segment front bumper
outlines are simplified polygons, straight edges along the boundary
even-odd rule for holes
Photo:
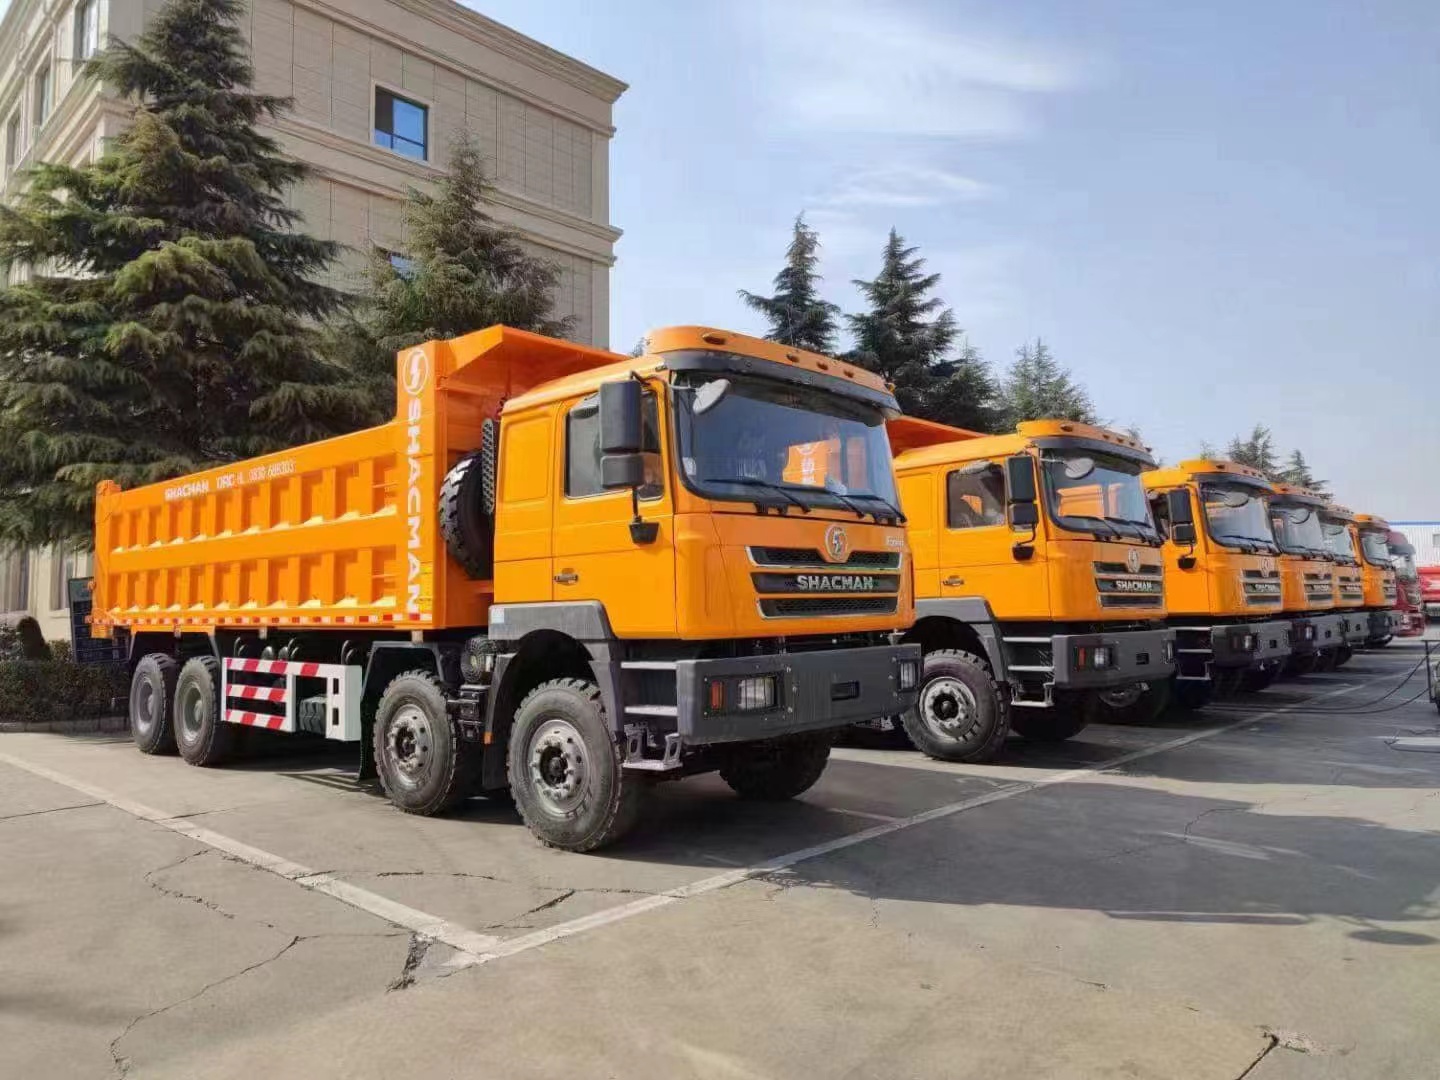
[[[1291,653],[1292,624],[1289,619],[1255,623],[1249,622],[1217,625],[1211,628],[1212,666],[1219,668],[1248,668],[1269,661],[1287,658]]]
[[[683,745],[704,745],[758,740],[846,727],[854,723],[906,712],[917,700],[921,650],[917,644],[833,649],[749,657],[682,661],[677,663],[677,728]],[[732,706],[738,697],[739,680],[768,675],[776,677],[777,698],[774,707],[746,712]],[[910,690],[900,690],[901,662],[914,663],[915,683]],[[710,684],[717,681],[725,683],[724,706],[712,710]]]
[[[1427,618],[1431,618],[1440,619],[1440,602],[1434,601],[1426,601],[1424,604],[1424,612]]]
[[[1402,614],[1401,626],[1397,631],[1398,635],[1407,637],[1424,635],[1426,628],[1426,618],[1418,611],[1410,611]]]
[[[1404,618],[1403,614],[1397,610],[1391,609],[1382,611],[1373,611],[1369,612],[1367,640],[1377,640],[1387,638],[1401,632]]]
[[[1294,620],[1292,624],[1292,647],[1296,653],[1307,653],[1339,648],[1344,642],[1345,625],[1343,616],[1336,613],[1327,613]],[[1307,622],[1315,628],[1313,637],[1307,639],[1300,628]]]
[[[1149,630],[1131,630],[1090,634],[1062,634],[1053,636],[1051,644],[1054,668],[1053,680],[1055,687],[1069,689],[1089,689],[1106,688],[1167,679],[1175,672],[1175,632],[1171,628]],[[1093,657],[1096,647],[1108,647],[1114,660],[1104,668],[1082,667],[1078,662],[1081,655]]]
[[[1362,646],[1370,636],[1370,626],[1369,613],[1364,611],[1351,611],[1339,613],[1343,624],[1343,643],[1352,647]]]

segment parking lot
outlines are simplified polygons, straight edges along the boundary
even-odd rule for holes
[[[123,736],[0,735],[0,1074],[18,1077],[827,1077],[1431,1077],[1440,1053],[1440,755],[1392,748],[1394,735],[1435,729],[1438,715],[1425,700],[1395,707],[1423,688],[1423,673],[1385,697],[1420,660],[1419,646],[1399,643],[1347,666],[1192,716],[1174,714],[1148,727],[1094,727],[1058,747],[1013,742],[997,766],[949,766],[903,750],[839,748],[822,782],[794,804],[744,804],[712,777],[664,787],[648,820],[621,846],[586,857],[541,848],[504,801],[475,800],[445,819],[406,817],[352,777],[344,748],[273,753],[216,771],[138,754]]]

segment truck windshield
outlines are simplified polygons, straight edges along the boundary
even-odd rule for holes
[[[1391,544],[1389,550],[1393,566],[1398,577],[1407,581],[1414,582],[1418,580],[1418,572],[1414,557],[1414,548],[1408,545],[1396,546]]]
[[[1328,557],[1329,552],[1318,514],[1314,508],[1305,506],[1276,506],[1272,504],[1271,519],[1275,535],[1282,551],[1287,553],[1321,557]]]
[[[1042,456],[1042,469],[1050,514],[1057,525],[1068,530],[1088,532],[1103,538],[1123,537],[1158,546],[1161,541],[1153,522],[1140,478],[1141,463],[1121,457],[1078,449],[1072,450],[1050,450]]]
[[[1212,538],[1222,545],[1249,550],[1278,550],[1263,494],[1257,490],[1244,485],[1207,483],[1201,485],[1207,524]]]
[[[1359,561],[1355,558],[1353,543],[1347,523],[1322,519],[1322,528],[1326,547],[1332,558],[1354,564]]]
[[[1385,533],[1371,530],[1360,530],[1361,548],[1366,562],[1370,565],[1387,569],[1393,569],[1389,547]]]
[[[899,509],[884,418],[880,410],[835,394],[755,376],[694,374],[679,377],[675,386],[676,418],[680,460],[686,485],[707,497],[806,508],[841,509],[878,517],[898,517]]]

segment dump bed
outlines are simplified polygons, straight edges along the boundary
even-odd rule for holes
[[[621,356],[502,327],[493,327],[455,340],[425,343],[397,356],[397,418],[385,425],[128,491],[106,481],[97,489],[93,629],[101,637],[114,625],[140,631],[222,627],[383,625],[411,629],[485,625],[491,583],[471,580],[447,556],[436,525],[439,487],[447,471],[462,455],[479,448],[483,420],[496,417],[505,400],[551,379],[624,360]]]

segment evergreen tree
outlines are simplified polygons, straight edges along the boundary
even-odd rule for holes
[[[1205,440],[1201,440],[1197,457],[1208,460],[1223,460],[1223,456],[1219,450],[1212,444]]]
[[[1097,418],[1093,404],[1087,392],[1055,358],[1043,340],[1037,338],[1033,344],[1027,342],[1016,351],[1016,358],[1002,380],[1000,390],[1000,406],[1007,430],[1022,421],[1040,419],[1065,419],[1096,424]]]
[[[924,274],[925,261],[892,228],[882,254],[882,266],[876,279],[854,281],[867,302],[867,311],[846,317],[856,341],[849,359],[895,383],[897,399],[906,414],[977,430],[992,430],[995,422],[993,377],[973,346],[965,342],[957,355],[950,355],[962,333],[952,312],[940,298],[930,294],[940,280],[940,274]]]
[[[837,305],[821,300],[818,290],[820,278],[817,270],[820,241],[817,232],[805,224],[802,213],[795,219],[791,241],[786,252],[786,265],[774,278],[775,295],[766,297],[741,289],[738,294],[748,306],[764,315],[769,323],[768,338],[781,344],[826,354],[832,353],[835,347]]]
[[[1237,437],[1232,439],[1226,452],[1229,459],[1253,468],[1270,478],[1277,478],[1279,469],[1271,431],[1263,425],[1257,423],[1248,437],[1243,438]]]
[[[486,174],[480,151],[468,134],[462,134],[451,144],[449,166],[432,194],[413,189],[408,194],[404,217],[406,253],[400,266],[381,248],[371,250],[366,285],[353,317],[341,324],[332,335],[332,350],[370,380],[380,417],[392,414],[395,353],[420,342],[454,337],[497,324],[555,337],[565,337],[573,331],[574,317],[554,315],[554,293],[561,275],[558,266],[529,252],[514,230],[498,222],[484,207],[493,202],[494,190]]]
[[[0,541],[28,545],[90,541],[95,484],[108,477],[130,487],[348,430],[363,418],[364,400],[343,368],[321,358],[312,326],[338,306],[341,295],[314,280],[336,255],[336,246],[293,230],[299,219],[284,203],[284,192],[307,174],[255,126],[286,111],[287,100],[251,91],[252,69],[237,21],[245,10],[240,0],[169,0],[135,44],[111,44],[85,71],[134,103],[132,123],[92,165],[36,165],[18,199],[0,210],[0,260],[22,281],[0,291],[0,526]]]
[[[1326,482],[1315,478],[1301,450],[1293,449],[1285,465],[1274,475],[1274,479],[1308,488],[1323,494],[1329,494]]]

